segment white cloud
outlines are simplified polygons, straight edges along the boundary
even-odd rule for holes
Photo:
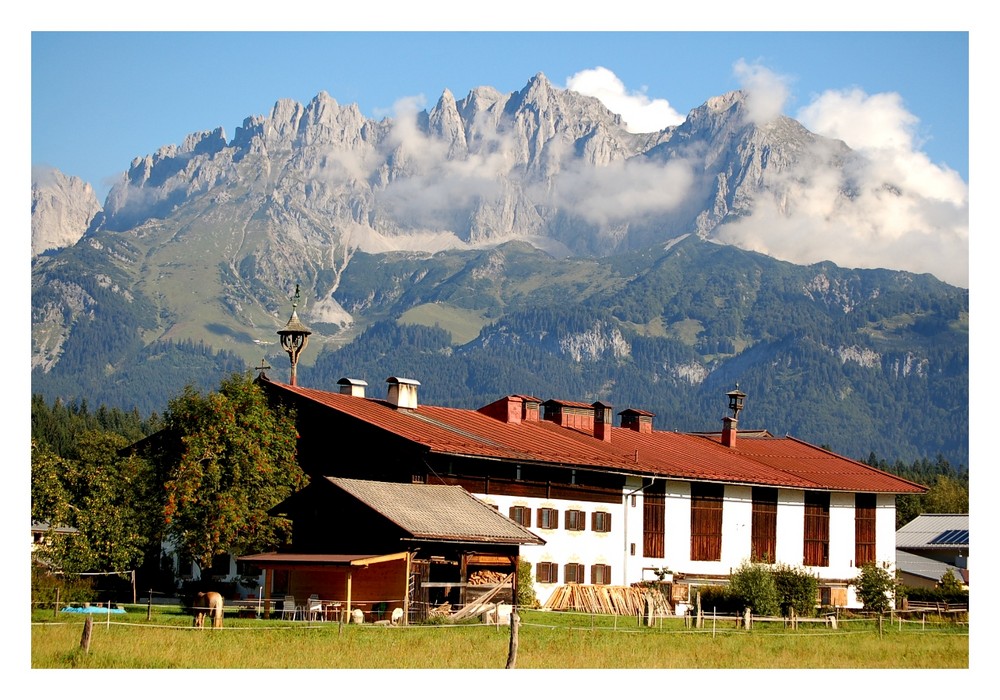
[[[757,124],[766,123],[781,115],[790,93],[788,84],[790,79],[780,75],[759,64],[751,64],[741,59],[734,64],[734,72],[743,90],[748,93],[747,104],[750,119]]]
[[[968,186],[955,171],[933,163],[920,149],[915,133],[919,120],[906,110],[899,95],[888,93],[869,96],[857,89],[825,92],[800,110],[796,118],[814,133],[843,141],[853,152],[843,164],[822,156],[814,161],[823,165],[799,168],[769,182],[773,189],[793,196],[757,200],[752,215],[717,232],[719,240],[801,264],[829,260],[847,267],[902,269],[930,273],[951,284],[969,286]]]
[[[600,226],[614,225],[637,220],[647,216],[666,214],[683,204],[690,192],[694,179],[689,163],[676,159],[665,164],[636,159],[627,161],[615,161],[603,167],[595,168],[578,161],[565,168],[553,184],[549,195],[551,205],[562,208],[590,223]]]
[[[566,88],[581,94],[597,98],[611,111],[621,116],[626,123],[628,131],[635,133],[651,133],[682,123],[685,119],[664,99],[650,99],[644,89],[630,92],[616,75],[607,68],[598,67],[581,71],[566,79]]]

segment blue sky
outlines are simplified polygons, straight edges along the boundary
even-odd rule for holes
[[[341,103],[356,103],[368,117],[392,116],[396,101],[417,96],[429,108],[446,88],[460,98],[477,86],[488,85],[505,92],[520,90],[535,73],[542,72],[557,86],[566,87],[571,77],[601,67],[616,77],[625,96],[667,104],[680,117],[709,98],[742,86],[747,66],[765,70],[784,83],[787,96],[782,111],[793,117],[827,91],[859,91],[865,98],[893,94],[906,115],[915,150],[969,182],[969,44],[966,32],[580,32],[558,31],[484,32],[480,31],[358,32],[111,32],[35,30],[31,36],[31,164],[51,166],[92,183],[102,200],[113,179],[128,167],[133,158],[153,153],[161,146],[180,143],[188,133],[222,127],[230,139],[245,117],[268,114],[276,99],[289,98],[305,103],[322,90]]]

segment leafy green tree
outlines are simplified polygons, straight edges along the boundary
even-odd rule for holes
[[[784,564],[780,564],[772,567],[780,607],[782,614],[788,614],[790,608],[800,615],[808,615],[814,608],[817,599],[818,587],[818,578],[805,569]]]
[[[31,440],[31,519],[57,526],[65,526],[70,524],[70,498],[61,476],[69,469],[68,460],[58,456],[48,447]]]
[[[969,498],[968,481],[963,482],[956,478],[945,474],[938,474],[923,498],[924,512],[931,513],[969,513]]]
[[[526,560],[519,560],[518,565],[517,578],[516,601],[517,606],[523,608],[536,608],[539,604],[534,592],[532,567],[530,562]]]
[[[892,602],[895,598],[896,590],[899,584],[891,571],[890,563],[886,562],[882,564],[869,563],[862,566],[860,574],[849,583],[855,587],[857,596],[862,603],[865,610],[876,612],[885,612],[889,610]]]
[[[767,565],[758,563],[750,563],[744,562],[730,575],[729,588],[732,595],[740,599],[743,606],[748,607],[757,615],[764,616],[770,616],[777,615],[780,611],[778,591],[773,573]]]
[[[954,569],[948,568],[942,577],[938,585],[938,587],[944,594],[949,595],[957,594],[962,592],[962,587],[955,574]]]
[[[147,548],[157,534],[157,521],[149,515],[155,511],[154,483],[150,465],[138,456],[120,454],[129,442],[120,435],[98,431],[87,431],[78,436],[74,449],[79,457],[70,459],[55,456],[48,448],[32,443],[32,517],[54,525],[75,527],[77,532],[71,535],[51,538],[45,555],[60,569],[69,574],[91,571],[118,571],[122,577],[140,565]]]
[[[306,484],[307,479],[296,459],[296,431],[293,412],[281,406],[270,406],[264,392],[249,374],[235,373],[221,382],[220,390],[202,394],[190,387],[169,402],[164,422],[172,448],[157,450],[155,458],[165,475],[163,515],[166,535],[203,570],[210,567],[214,556],[227,552],[239,553],[272,549],[287,540],[290,523],[269,517],[266,511]]]

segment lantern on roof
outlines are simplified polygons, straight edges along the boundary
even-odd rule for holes
[[[296,386],[296,370],[298,358],[302,350],[306,347],[311,330],[299,321],[296,310],[300,297],[299,285],[297,283],[293,300],[293,309],[290,317],[285,327],[278,331],[282,347],[289,356],[291,365],[290,382],[292,386]]]
[[[739,391],[738,382],[735,389],[727,393],[729,400],[729,408],[732,412],[734,420],[738,419],[739,412],[743,409],[744,401],[746,394],[740,391]]]

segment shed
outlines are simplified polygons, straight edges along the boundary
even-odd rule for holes
[[[239,560],[265,570],[265,598],[270,600],[292,595],[296,603],[303,606],[311,595],[324,602],[324,617],[336,616],[336,612],[361,609],[368,619],[380,619],[399,606],[409,619],[423,619],[432,607],[446,603],[460,605],[473,601],[479,593],[510,576],[510,596],[514,589],[520,545],[544,544],[544,540],[458,486],[374,481],[324,476],[268,511],[272,516],[288,518],[292,524],[292,545],[282,551],[241,556]]]

